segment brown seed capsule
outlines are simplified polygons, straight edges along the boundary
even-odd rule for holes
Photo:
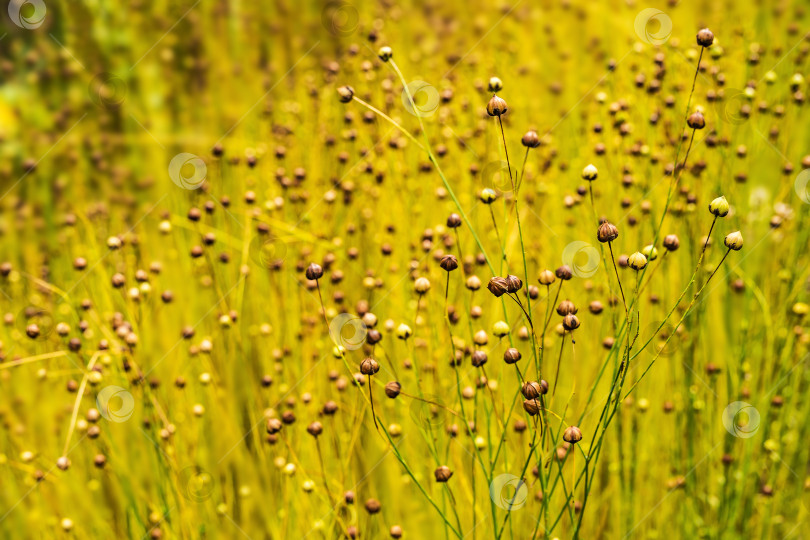
[[[371,358],[366,358],[361,362],[360,366],[360,370],[363,375],[374,375],[379,371],[380,367],[378,363],[375,359]]]
[[[452,228],[456,228],[460,227],[462,223],[462,219],[459,215],[455,213],[451,213],[448,217],[446,223],[447,227]]]
[[[523,405],[524,411],[530,415],[530,416],[534,416],[538,414],[540,410],[539,402],[535,399],[531,399],[529,400],[524,400]]]
[[[452,271],[458,268],[458,262],[457,258],[453,255],[446,255],[441,259],[440,264],[441,268],[442,268],[448,272]]]
[[[487,353],[481,350],[475,350],[472,355],[472,365],[475,367],[481,367],[487,362],[488,358]]]
[[[593,300],[589,305],[589,310],[592,314],[596,315],[601,314],[604,308],[603,305],[600,301],[597,300]]]
[[[530,130],[523,135],[521,142],[524,147],[531,148],[537,148],[540,144],[540,139],[536,131]]]
[[[710,47],[713,43],[714,39],[714,35],[708,28],[704,28],[699,30],[696,37],[697,44],[702,47]]]
[[[398,539],[402,537],[403,533],[402,527],[398,525],[394,525],[390,528],[389,532],[390,536],[395,539]]]
[[[501,116],[507,112],[507,103],[501,98],[494,94],[489,101],[486,108],[489,116]]]
[[[619,234],[617,227],[609,222],[605,221],[598,227],[597,236],[598,241],[602,243],[611,242],[617,238]]]
[[[567,314],[563,319],[563,327],[568,331],[573,331],[580,327],[580,322],[576,316],[572,314]]]
[[[386,396],[392,399],[397,398],[401,391],[401,384],[396,381],[391,381],[386,384],[385,389]]]
[[[705,128],[705,119],[703,115],[700,111],[696,111],[690,115],[687,120],[687,124],[689,128],[698,130]]]
[[[307,432],[311,435],[315,437],[319,436],[323,431],[323,427],[321,423],[317,421],[313,421],[307,428]]]
[[[579,428],[575,426],[569,426],[565,431],[563,435],[563,440],[568,443],[575,444],[582,440],[582,434]]]
[[[442,465],[433,472],[437,482],[441,483],[445,483],[452,477],[453,473],[447,466]]]
[[[547,386],[544,388],[540,382],[532,381],[528,381],[523,384],[521,391],[525,399],[537,399],[540,395],[545,394],[548,390]]]
[[[377,500],[372,498],[365,501],[365,507],[366,511],[370,514],[374,514],[378,513],[381,509],[381,503]]]
[[[663,241],[663,247],[669,251],[676,251],[679,247],[679,240],[677,236],[673,234],[666,236]]]
[[[505,279],[507,284],[507,292],[511,294],[515,293],[521,290],[523,285],[522,280],[516,276],[512,275],[508,275]]]
[[[278,433],[282,428],[282,422],[277,418],[270,418],[267,422],[266,427],[267,433],[272,435]]]
[[[311,263],[306,269],[305,274],[306,278],[310,280],[316,280],[320,279],[323,275],[323,268],[319,265],[315,263]]]
[[[490,291],[495,297],[499,297],[508,292],[509,286],[507,280],[504,278],[496,276],[490,279],[487,287]]]
[[[519,361],[522,357],[521,353],[517,349],[513,348],[508,348],[504,353],[504,361],[508,364],[513,364]]]
[[[555,273],[556,277],[562,280],[570,280],[573,275],[571,268],[567,265],[563,265],[556,269]]]
[[[347,86],[342,86],[337,89],[340,101],[343,103],[347,103],[353,100],[354,90],[351,86],[345,85]]]
[[[556,309],[557,313],[561,316],[565,316],[571,314],[577,314],[578,310],[574,304],[574,303],[569,300],[563,300]]]

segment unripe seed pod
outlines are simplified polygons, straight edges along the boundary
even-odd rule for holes
[[[739,251],[743,246],[743,238],[740,231],[736,231],[729,234],[725,237],[724,242],[727,247],[732,250]]]
[[[709,212],[717,217],[723,217],[727,216],[730,210],[730,206],[724,195],[713,200],[709,205]]]
[[[354,90],[351,86],[345,85],[347,86],[342,86],[337,89],[340,101],[343,103],[347,103],[353,100]]]
[[[393,54],[391,47],[387,46],[382,46],[378,51],[378,57],[384,62],[388,62],[392,58]]]
[[[647,263],[647,258],[643,254],[639,252],[634,252],[628,259],[628,265],[633,269],[637,271],[641,270],[646,267]]]
[[[581,174],[582,178],[588,181],[593,181],[597,179],[598,175],[598,170],[592,163],[584,167]]]
[[[493,93],[497,93],[503,89],[503,84],[500,78],[496,77],[491,77],[488,82],[488,91]]]
[[[555,280],[555,274],[550,271],[551,270],[546,269],[541,272],[538,278],[539,283],[542,285],[548,286],[552,284]]]

